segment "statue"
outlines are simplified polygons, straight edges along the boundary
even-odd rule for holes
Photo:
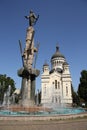
[[[25,16],[26,19],[29,19],[29,25],[32,26],[35,24],[39,17],[39,14],[37,17],[35,14],[31,9],[30,11],[30,15],[29,16]]]
[[[18,76],[22,77],[21,94],[21,105],[29,107],[27,106],[33,106],[35,103],[35,85],[36,77],[39,76],[40,72],[39,70],[34,67],[33,68],[34,62],[34,61],[37,62],[34,60],[36,55],[34,54],[38,52],[38,47],[37,49],[34,45],[34,37],[35,31],[33,25],[35,25],[35,24],[39,17],[39,15],[37,16],[34,14],[32,10],[31,9],[30,14],[29,16],[25,16],[25,18],[29,19],[29,25],[26,31],[27,31],[26,36],[26,42],[23,54],[22,51],[21,42],[19,41],[20,48],[21,52],[23,67],[22,68],[18,70]]]

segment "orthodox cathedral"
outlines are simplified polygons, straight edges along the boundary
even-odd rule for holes
[[[51,60],[51,71],[48,64],[46,62],[43,66],[43,71],[41,75],[41,89],[42,93],[41,98],[41,103],[42,105],[47,104],[53,104],[57,105],[64,104],[71,106],[72,104],[72,93],[71,88],[72,82],[71,75],[69,69],[69,65],[66,60],[64,55],[61,54],[59,50],[59,46],[56,46],[56,52],[52,55]]]

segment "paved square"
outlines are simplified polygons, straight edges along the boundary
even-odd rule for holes
[[[87,130],[87,119],[72,119],[74,120],[69,119],[71,120],[66,120],[56,121],[58,120],[50,121],[15,121],[17,120],[13,121],[0,121],[0,130]]]

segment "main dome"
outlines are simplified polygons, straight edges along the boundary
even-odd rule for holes
[[[60,47],[56,46],[56,51],[51,58],[52,59],[60,57],[65,58],[63,54],[60,53],[59,48]]]

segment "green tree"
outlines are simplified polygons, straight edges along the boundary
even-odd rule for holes
[[[74,90],[73,85],[72,87],[71,85],[72,93],[73,104],[75,104],[79,105],[79,96],[78,95]]]
[[[15,89],[15,84],[14,80],[10,77],[7,77],[6,74],[2,75],[1,73],[0,76],[0,103],[4,102],[3,101],[4,94],[7,90],[9,85],[11,85],[11,95],[13,93],[16,88]]]
[[[41,102],[41,90],[39,93],[39,105]]]
[[[78,88],[78,94],[80,98],[80,101],[85,101],[83,102],[87,103],[87,70],[83,70],[81,73],[80,82]]]

